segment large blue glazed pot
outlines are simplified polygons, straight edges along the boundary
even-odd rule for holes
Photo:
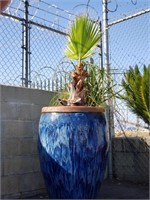
[[[107,158],[107,147],[106,126],[106,122],[104,114],[104,108],[100,108],[81,106],[63,106],[65,107],[60,106],[60,107],[43,107],[39,125],[39,136],[38,145],[41,168],[44,178],[47,190],[50,198],[55,199],[89,199],[96,198],[97,192],[100,188],[100,186],[104,176]]]

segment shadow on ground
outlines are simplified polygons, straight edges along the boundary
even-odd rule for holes
[[[149,186],[147,185],[140,184],[136,184],[129,182],[124,182],[115,180],[111,181],[109,180],[105,180],[102,185],[101,188],[101,189],[98,195],[98,199],[149,199]]]
[[[147,185],[140,184],[136,184],[129,182],[124,182],[116,180],[105,180],[102,185],[101,188],[100,192],[98,194],[97,199],[149,199],[149,186]],[[47,193],[42,195],[35,196],[28,198],[31,199],[48,199]]]

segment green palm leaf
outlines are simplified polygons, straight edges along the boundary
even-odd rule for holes
[[[102,35],[99,30],[99,26],[94,22],[91,20],[86,16],[78,16],[72,24],[71,28],[70,29],[68,39],[68,43],[65,50],[65,54],[69,59],[78,60],[79,60],[79,62],[84,59],[91,56],[94,52],[94,49],[99,41]]]
[[[149,100],[149,92],[150,84],[149,80],[150,72],[150,64],[148,67],[144,66],[143,70],[143,74],[141,74],[137,65],[134,68],[130,67],[129,71],[125,74],[125,78],[122,81],[122,85],[124,89],[125,93],[124,95],[121,95],[121,98],[125,100],[126,104],[130,109],[133,113],[140,117],[145,123],[149,124],[150,123],[150,119]]]
[[[106,78],[106,74],[105,69],[100,69],[97,65],[89,63],[87,63],[88,73],[89,75],[86,80],[86,84],[88,92],[87,101],[87,105],[92,106],[98,106],[103,104],[110,98],[115,98],[117,94],[117,92],[114,92],[113,89],[115,86],[112,81],[111,78],[109,82],[108,81]],[[109,94],[109,98],[108,96]]]

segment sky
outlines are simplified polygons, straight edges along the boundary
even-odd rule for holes
[[[30,8],[30,13],[29,20],[30,19],[39,23],[45,24],[54,28],[59,29],[63,31],[69,27],[69,22],[74,16],[79,14],[87,11],[87,2],[89,6],[88,10],[90,17],[96,19],[100,18],[102,21],[102,0],[41,0],[43,1],[35,0],[29,0]],[[116,56],[113,53],[117,54],[113,48],[117,42],[119,42],[118,46],[123,46],[125,52],[129,51],[127,48],[133,43],[137,42],[139,47],[142,48],[142,52],[144,52],[144,45],[147,50],[147,53],[142,55],[137,55],[137,57],[148,57],[149,51],[148,43],[149,37],[148,38],[149,29],[150,25],[149,14],[146,14],[142,16],[134,19],[135,20],[130,20],[117,25],[110,27],[109,31],[110,51],[114,58]],[[144,9],[150,8],[150,0],[110,0],[108,4],[108,22],[111,22],[137,12]],[[23,16],[23,12],[19,11],[24,9],[22,1],[17,0],[13,0],[11,6],[10,12],[15,15]],[[137,49],[137,45],[132,46],[132,52],[141,52]],[[121,39],[125,37],[125,39],[118,41],[120,36],[121,34]],[[149,62],[144,59],[146,64]],[[70,15],[69,12],[72,13],[75,15]],[[13,10],[13,7],[18,8]],[[70,11],[66,13],[65,11]],[[132,41],[128,41],[132,39]],[[46,4],[42,3],[45,2]]]
[[[149,48],[150,23],[149,16],[150,18],[150,13],[138,17],[110,27],[108,31],[109,33],[109,40],[110,62],[112,70],[122,70],[126,69],[130,66],[137,64],[141,67],[145,64],[149,64],[150,46]],[[29,8],[29,12],[30,14],[29,19],[36,22],[65,32],[69,26],[70,20],[72,20],[74,16],[87,11],[87,2],[89,6],[88,11],[91,18],[98,19],[102,20],[102,0],[40,0],[29,0],[30,7]],[[144,9],[150,8],[150,0],[110,0],[108,4],[108,23],[132,14]],[[31,45],[33,45],[32,51],[36,54],[37,52],[36,48],[39,49],[43,49],[42,54],[44,51],[44,47],[48,48],[51,52],[50,48],[45,46],[46,43],[48,43],[47,32],[43,32],[39,33],[33,27],[31,31]],[[24,6],[21,0],[13,0],[10,7],[9,13],[21,17],[25,16],[23,12]],[[60,42],[59,40],[59,45],[57,59],[61,62],[63,47],[64,49],[64,42],[63,36]],[[12,34],[12,38],[17,37],[14,41],[18,41],[18,36],[15,36],[18,34],[20,38],[20,33],[18,33],[18,29],[21,30],[20,25],[15,26],[15,22],[13,22],[14,29],[12,26],[11,33],[16,29],[16,34]],[[2,31],[1,37],[6,32],[10,32],[8,26],[10,27],[10,23],[7,19],[5,23],[6,28],[0,30]],[[57,37],[51,34],[49,41],[55,42],[54,41]],[[52,59],[53,53],[55,51],[53,48],[53,52],[48,56]],[[6,37],[6,41],[3,41],[4,47],[8,41]],[[45,52],[45,60],[47,59],[46,56],[47,53]],[[15,42],[10,44],[15,46]],[[38,62],[43,62],[40,58]],[[42,63],[40,67],[44,67]],[[59,54],[61,58],[59,60]],[[36,57],[39,58],[38,54]],[[72,13],[73,15],[69,14]],[[57,41],[58,44],[58,38]]]

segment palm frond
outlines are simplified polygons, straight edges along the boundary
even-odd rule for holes
[[[143,69],[143,73],[142,75],[137,65],[134,68],[130,67],[129,71],[127,71],[123,80],[122,81],[122,87],[124,88],[125,94],[120,97],[126,102],[126,104],[132,112],[141,118],[144,122],[149,124],[150,122],[149,100],[149,90],[150,84],[149,80],[150,70],[150,64],[148,67],[144,66]]]
[[[87,101],[87,105],[92,106],[98,106],[103,104],[109,99],[114,97],[115,99],[117,92],[114,92],[113,88],[115,87],[115,83],[114,85],[111,79],[109,79],[110,81],[108,82],[107,76],[106,78],[106,73],[104,69],[100,69],[99,67],[94,64],[88,64],[88,69],[89,77],[87,77],[86,82],[87,87],[88,91]]]
[[[68,42],[65,51],[65,55],[70,59],[78,60],[80,61],[86,58],[91,56],[94,52],[94,49],[99,41],[102,35],[102,33],[100,33],[98,24],[97,24],[91,20],[86,16],[78,16],[72,24],[72,25],[69,31]]]

